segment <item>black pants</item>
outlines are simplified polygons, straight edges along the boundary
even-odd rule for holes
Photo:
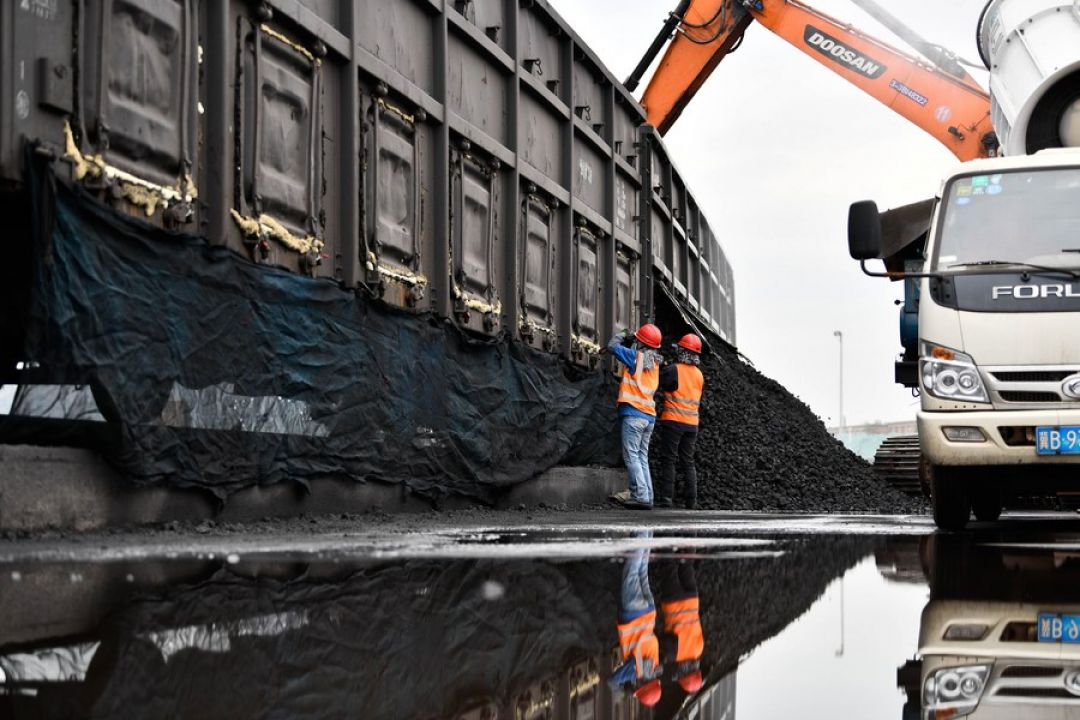
[[[675,499],[676,469],[684,482],[683,492],[679,500],[684,507],[691,508],[696,505],[697,473],[694,461],[694,453],[698,434],[696,430],[686,430],[673,423],[661,422],[661,481],[655,493],[655,503],[663,505],[672,503]]]

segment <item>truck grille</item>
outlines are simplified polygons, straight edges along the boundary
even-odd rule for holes
[[[1077,370],[1044,370],[1040,371],[999,371],[991,373],[995,379],[1001,382],[1015,383],[1036,382],[1059,382],[1063,380],[1067,377],[1078,372]]]
[[[1058,393],[1051,392],[1015,391],[1000,391],[999,394],[1002,400],[1006,402],[1019,403],[1048,403],[1065,402]]]
[[[1062,395],[1062,382],[1068,378],[1080,374],[1080,365],[1063,365],[1059,366],[1001,366],[984,368],[983,377],[987,384],[994,402],[1000,406],[1005,404],[1010,409],[1022,409],[1014,406],[1027,406],[1032,409],[1048,405],[1076,406],[1080,400]]]

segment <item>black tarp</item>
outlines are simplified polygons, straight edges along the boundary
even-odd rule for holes
[[[325,279],[314,279],[254,263],[203,238],[169,232],[118,213],[39,168],[32,181],[36,221],[31,316],[25,355],[52,384],[90,385],[98,407],[110,423],[112,441],[99,449],[133,483],[206,488],[222,498],[243,487],[289,480],[303,483],[329,477],[402,484],[432,499],[453,494],[491,502],[501,490],[528,479],[561,462],[611,464],[618,462],[613,382],[603,374],[578,375],[557,358],[508,339],[484,342],[469,337],[446,319],[391,308]],[[15,419],[8,421],[8,440],[34,441]],[[32,392],[14,414],[35,415]]]

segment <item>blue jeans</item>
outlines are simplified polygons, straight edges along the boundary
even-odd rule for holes
[[[629,489],[633,498],[652,505],[653,499],[653,490],[648,457],[649,444],[655,424],[639,417],[623,416],[622,421],[622,447],[624,463],[629,474]]]
[[[624,562],[623,568],[619,607],[620,621],[626,622],[655,608],[655,602],[650,587],[648,569],[650,558],[650,550],[646,548],[641,548],[633,551]]]

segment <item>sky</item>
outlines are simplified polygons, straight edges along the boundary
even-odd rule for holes
[[[760,26],[751,26],[741,47],[721,63],[664,139],[669,151],[718,235],[735,271],[737,345],[758,369],[784,385],[830,425],[838,424],[840,383],[838,330],[843,334],[844,415],[846,423],[913,421],[919,400],[893,381],[893,363],[900,350],[896,301],[902,297],[902,285],[864,276],[847,252],[846,228],[848,207],[854,201],[873,198],[883,210],[936,195],[942,176],[956,165],[956,158],[937,141]],[[619,78],[626,78],[677,0],[549,0]],[[977,62],[975,27],[986,0],[878,0],[880,4],[929,39]],[[807,0],[813,7],[901,48],[903,43],[849,0]],[[972,72],[986,86],[986,72]]]

